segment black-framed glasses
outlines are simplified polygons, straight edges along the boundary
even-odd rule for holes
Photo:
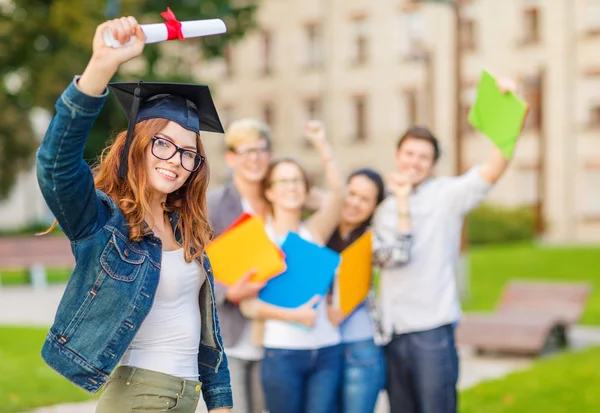
[[[182,167],[189,172],[194,172],[204,163],[205,157],[195,151],[182,148],[165,138],[158,136],[154,136],[152,139],[151,153],[157,158],[163,160],[169,160],[178,153],[180,154],[180,162]]]

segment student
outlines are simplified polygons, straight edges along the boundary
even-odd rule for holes
[[[370,308],[369,302],[365,301],[345,320],[340,325],[344,358],[341,389],[337,411],[341,413],[370,413],[374,412],[380,390],[385,387],[385,363],[383,349],[375,343],[376,321],[374,314],[375,309]],[[377,207],[385,197],[384,181],[376,171],[366,168],[357,170],[350,175],[347,182],[347,191],[339,225],[327,244],[333,250],[341,252],[362,236],[370,227],[371,221]],[[394,250],[383,248],[379,241],[379,237],[375,233],[374,238],[376,262],[387,266],[404,264],[408,259],[410,252],[410,223],[407,218],[399,221],[399,236],[389,244]],[[398,203],[407,207],[411,184],[405,181],[400,185],[391,180],[391,187],[396,194]],[[334,312],[333,319],[341,320],[343,316],[338,312]],[[389,260],[393,255],[394,261]]]
[[[392,233],[397,221],[410,215],[414,241],[409,264],[382,272],[381,287],[382,325],[392,339],[386,347],[388,374],[387,388],[392,413],[452,413],[457,411],[456,387],[459,363],[454,337],[454,329],[460,318],[460,305],[456,285],[454,269],[458,257],[464,216],[482,202],[492,187],[504,173],[509,162],[495,146],[490,156],[484,163],[457,177],[433,178],[433,170],[440,155],[439,144],[434,135],[425,127],[410,127],[397,143],[395,157],[397,172],[408,176],[414,189],[410,195],[410,210],[398,203],[396,197],[388,197],[379,207],[374,219],[374,231]],[[498,85],[505,90],[514,89],[514,83],[501,80]]]
[[[265,217],[268,205],[262,194],[261,185],[271,158],[271,141],[269,127],[259,120],[249,119],[242,119],[232,123],[227,130],[225,138],[227,150],[225,157],[226,163],[233,173],[232,181],[215,190],[208,193],[208,207],[209,219],[217,237],[226,229],[244,212]],[[236,413],[262,413],[264,406],[263,392],[260,383],[260,361],[263,356],[263,346],[254,344],[252,338],[252,322],[240,313],[238,302],[256,296],[265,283],[250,282],[247,276],[229,288],[217,282],[215,288],[217,306],[221,321],[221,331],[228,358],[234,401]]]
[[[330,413],[335,406],[341,378],[342,352],[339,329],[329,320],[325,297],[315,297],[305,305],[295,309],[282,309],[257,300],[245,301],[241,308],[247,315],[260,320],[265,320],[263,342],[265,349],[265,356],[262,363],[261,374],[267,409],[272,413]],[[337,225],[343,202],[343,182],[334,161],[331,149],[325,138],[325,133],[321,123],[312,121],[307,124],[305,130],[307,137],[319,152],[325,169],[329,191],[321,206],[308,220],[302,221],[302,213],[309,191],[308,178],[301,166],[293,159],[281,159],[271,163],[263,181],[263,193],[270,206],[271,215],[267,220],[266,231],[275,243],[281,244],[291,230],[307,241],[322,245],[328,240]],[[296,322],[312,328],[304,329],[292,324]]]
[[[97,413],[148,412],[171,411],[185,413],[195,412],[201,389],[208,410],[212,413],[231,411],[232,399],[227,361],[219,333],[218,319],[214,301],[212,269],[203,249],[211,236],[206,210],[206,196],[209,174],[199,131],[223,132],[207,86],[148,83],[123,83],[110,85],[129,117],[129,125],[104,152],[93,176],[82,156],[86,138],[108,95],[107,85],[121,64],[141,55],[146,37],[133,16],[105,22],[97,27],[93,40],[93,54],[81,77],[76,77],[56,103],[56,114],[47,131],[37,155],[38,181],[45,200],[71,242],[76,265],[42,350],[43,359],[60,374],[82,388],[95,393],[107,384],[97,406]],[[115,49],[104,45],[103,34],[106,29],[123,45],[135,34],[134,44]]]

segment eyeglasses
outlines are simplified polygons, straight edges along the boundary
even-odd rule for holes
[[[270,148],[268,147],[256,147],[252,148],[244,148],[240,149],[230,148],[230,151],[236,154],[244,157],[248,157],[251,155],[261,156],[265,156],[270,153]]]
[[[283,179],[273,180],[272,182],[272,186],[295,186],[304,185],[305,181],[301,178],[293,178],[291,179]]]
[[[186,170],[190,172],[196,171],[205,161],[205,157],[199,154],[198,152],[182,148],[170,141],[164,138],[155,135],[152,139],[151,153],[157,158],[163,160],[169,160],[179,152],[180,156],[181,166]]]

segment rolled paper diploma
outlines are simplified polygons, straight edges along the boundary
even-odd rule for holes
[[[220,19],[206,19],[208,20],[181,21],[181,32],[184,38],[191,38],[221,34],[226,32],[226,27],[224,22]],[[164,23],[158,23],[156,24],[145,24],[140,26],[146,37],[146,44],[156,43],[169,40],[167,25]],[[131,37],[130,41],[122,45],[114,38],[109,30],[104,30],[103,37],[105,45],[117,48],[127,46],[131,44],[135,41],[135,36]]]

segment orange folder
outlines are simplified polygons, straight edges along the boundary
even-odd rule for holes
[[[225,231],[208,245],[206,251],[212,265],[215,279],[224,285],[231,286],[251,270],[256,270],[256,274],[250,280],[257,282],[266,281],[285,271],[286,267],[283,255],[277,247],[269,238],[264,228],[264,223],[260,218],[244,213]]]
[[[337,303],[339,308],[346,317],[350,315],[367,297],[371,285],[373,252],[372,251],[372,232],[368,231],[341,252],[342,259],[336,283],[337,289]]]

